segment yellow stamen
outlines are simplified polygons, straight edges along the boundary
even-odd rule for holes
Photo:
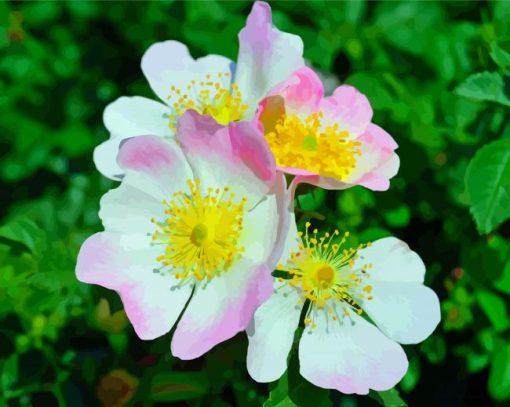
[[[290,167],[303,169],[320,175],[334,178],[341,181],[347,178],[356,166],[357,158],[361,153],[359,142],[351,140],[347,131],[340,130],[338,124],[324,125],[323,115],[320,111],[304,118],[293,115],[282,114],[276,124],[268,126],[264,123],[266,140],[276,159],[277,165],[283,167]]]
[[[155,243],[165,244],[164,255],[158,256],[156,260],[179,271],[175,273],[176,278],[184,280],[193,279],[200,281],[205,278],[210,279],[227,270],[238,255],[245,249],[237,244],[242,228],[246,197],[235,201],[233,193],[228,193],[228,188],[216,189],[209,188],[205,195],[200,188],[200,179],[188,180],[189,193],[177,192],[171,202],[163,201],[167,217],[164,222],[158,222],[154,219],[150,220],[158,227],[152,235],[152,239]]]
[[[192,109],[203,115],[207,115],[213,117],[219,124],[226,125],[231,122],[241,120],[249,106],[242,103],[241,93],[239,87],[234,83],[230,84],[229,73],[218,73],[218,81],[211,81],[211,75],[206,76],[207,81],[202,81],[198,83],[193,79],[186,88],[186,94],[174,86],[171,87],[171,93],[167,98],[171,107],[174,109],[174,114],[170,115],[169,127],[175,130],[178,119],[186,110]]]
[[[312,327],[315,325],[312,316],[316,310],[325,310],[334,321],[338,320],[341,316],[350,318],[352,311],[361,316],[363,302],[367,294],[371,294],[372,286],[365,283],[369,275],[366,270],[372,265],[366,264],[360,265],[355,260],[359,259],[358,250],[369,246],[369,244],[362,244],[356,248],[342,249],[349,235],[348,231],[340,237],[340,233],[337,229],[332,233],[327,232],[322,235],[315,228],[310,235],[309,230],[311,224],[307,222],[304,234],[299,231],[298,236],[303,239],[298,252],[291,253],[289,263],[285,265],[280,264],[277,269],[288,272],[290,278],[284,281],[292,286],[300,289],[303,297],[300,301],[309,300],[310,306],[306,314],[305,324]],[[336,310],[339,304],[342,315],[338,315]],[[367,300],[371,300],[373,296],[369,295]],[[341,239],[337,242],[332,243],[336,239]]]

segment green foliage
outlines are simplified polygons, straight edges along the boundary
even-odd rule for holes
[[[300,376],[297,357],[291,357],[289,371],[276,384],[257,384],[245,373],[246,339],[242,334],[217,347],[199,360],[186,362],[172,358],[169,351],[170,335],[149,342],[138,340],[127,320],[116,293],[79,283],[73,274],[80,245],[87,236],[102,229],[97,214],[100,196],[115,185],[98,174],[92,162],[92,149],[109,136],[101,121],[104,108],[122,94],[154,97],[140,70],[140,57],[151,43],[171,39],[186,42],[195,58],[212,52],[235,59],[238,33],[250,8],[250,1],[178,2],[169,0],[149,3],[89,2],[0,2],[0,328],[0,405],[102,405],[185,403],[192,406],[276,406],[437,405],[447,400],[484,405],[509,402],[510,330],[508,319],[510,291],[510,9],[507,2],[336,2],[314,1],[272,3],[275,25],[304,38],[306,61],[320,70],[330,93],[339,82],[354,85],[367,95],[374,109],[374,120],[398,141],[401,167],[388,192],[375,193],[359,187],[343,191],[328,191],[300,185],[295,210],[300,225],[309,220],[317,228],[350,230],[353,245],[391,235],[405,239],[427,264],[426,282],[441,298],[442,322],[434,334],[421,345],[405,346],[411,366],[397,389],[356,397],[314,387]]]
[[[504,221],[510,217],[510,139],[505,139],[493,142],[485,146],[478,151],[471,161],[466,172],[466,188],[469,195],[471,210],[476,221],[479,230],[483,233],[488,233],[498,226]]]

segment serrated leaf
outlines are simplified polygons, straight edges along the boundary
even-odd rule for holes
[[[478,230],[482,233],[488,233],[493,230],[503,222],[510,217],[510,139],[504,139],[490,143],[479,150],[469,164],[466,172],[465,181],[466,189],[469,196],[471,211],[477,224]]]
[[[490,370],[488,387],[490,395],[495,399],[500,401],[510,399],[510,344],[506,344],[499,349],[494,356]]]
[[[454,90],[456,94],[478,101],[485,101],[498,103],[510,107],[510,97],[507,90],[510,79],[496,72],[489,72],[485,72],[477,73],[470,76]]]

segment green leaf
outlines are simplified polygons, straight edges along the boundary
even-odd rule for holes
[[[496,72],[486,72],[488,71],[470,75],[466,80],[455,89],[455,94],[479,101],[485,101],[499,103],[506,106],[510,106],[510,98],[508,94],[508,85],[509,79]]]
[[[482,309],[496,330],[497,331],[502,331],[506,329],[509,325],[509,323],[506,306],[504,300],[497,295],[485,290],[476,292],[476,297]]]
[[[6,239],[21,243],[28,247],[32,252],[36,252],[39,245],[43,242],[44,236],[44,231],[38,227],[35,223],[28,219],[23,218],[19,218],[8,223],[0,228],[0,237],[6,238]]]
[[[204,374],[200,373],[172,372],[167,373],[157,373],[152,379],[149,397],[150,400],[155,401],[171,401],[186,400],[196,398],[208,393],[208,386],[207,378]]]
[[[386,407],[407,407],[407,403],[401,398],[399,393],[397,389],[394,388],[386,391],[378,391],[380,392],[371,391],[368,395],[376,400],[382,405]]]
[[[507,343],[499,349],[494,356],[490,369],[488,387],[490,395],[495,399],[500,401],[510,399],[510,344]]]
[[[510,139],[504,139],[490,143],[479,150],[469,164],[466,172],[465,181],[466,189],[470,199],[471,211],[477,224],[478,230],[482,233],[488,233],[493,230],[503,222],[510,217]]]
[[[294,407],[297,405],[288,397],[288,378],[286,372],[279,380],[276,385],[271,391],[268,399],[264,402],[263,407]]]

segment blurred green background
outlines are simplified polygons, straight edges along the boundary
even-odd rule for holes
[[[273,2],[274,22],[279,28],[302,36],[307,60],[322,72],[330,91],[338,82],[352,83],[368,96],[375,110],[374,121],[389,131],[400,145],[401,169],[388,192],[376,193],[357,187],[340,193],[302,188],[296,202],[298,219],[326,228],[340,227],[365,242],[392,234],[408,242],[428,266],[427,280],[442,301],[442,322],[433,335],[420,345],[406,347],[411,369],[395,390],[358,397],[317,389],[299,377],[295,354],[291,359],[289,373],[277,383],[261,386],[248,377],[245,367],[246,335],[240,334],[201,358],[187,363],[170,357],[170,335],[146,343],[136,338],[115,292],[79,283],[73,273],[79,246],[87,236],[102,229],[97,215],[100,196],[115,184],[99,175],[92,162],[92,149],[109,136],[101,123],[104,107],[121,95],[153,96],[139,68],[143,51],[154,42],[173,38],[187,43],[195,57],[215,52],[236,59],[238,34],[252,5],[248,2],[1,2],[0,12],[0,406],[120,406],[125,405],[258,406],[414,406],[510,406],[510,222],[510,2]]]

